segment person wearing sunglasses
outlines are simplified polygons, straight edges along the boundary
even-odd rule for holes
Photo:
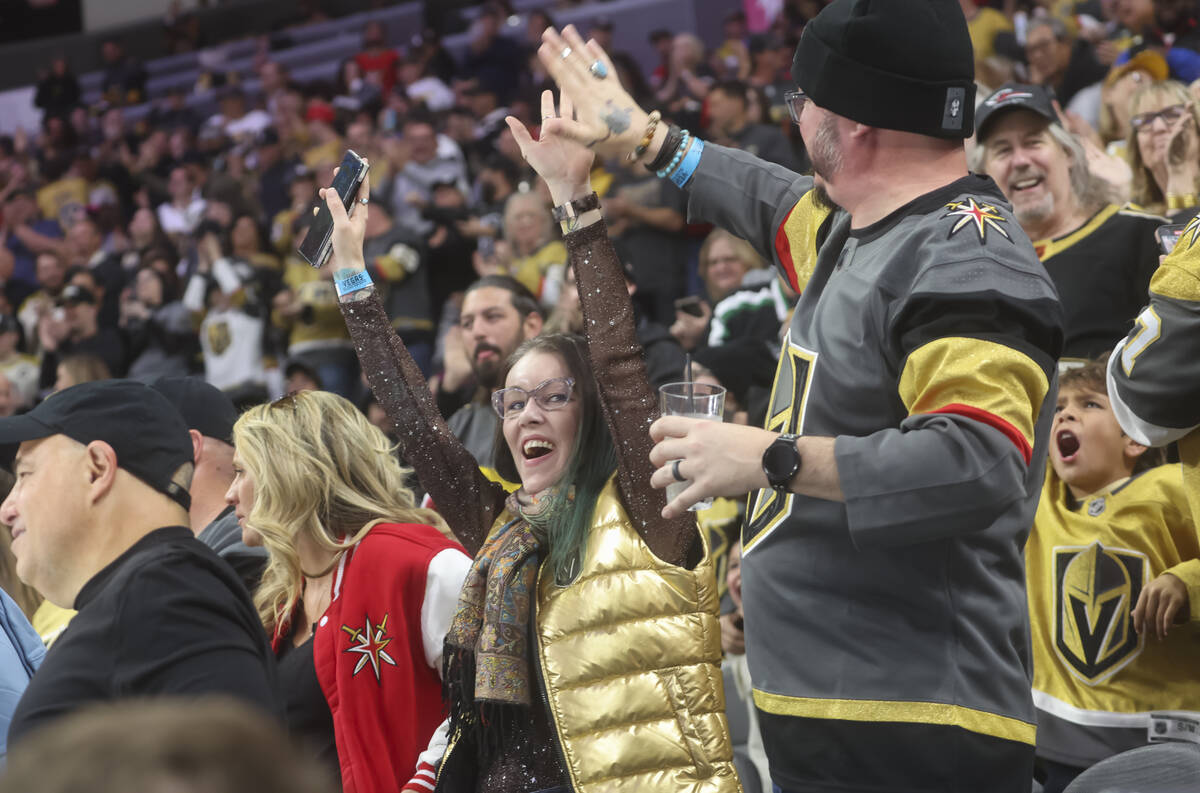
[[[323,193],[334,219],[333,262],[346,320],[374,394],[394,425],[403,453],[473,560],[446,643],[445,679],[451,713],[446,754],[432,744],[418,773],[437,775],[439,791],[498,793],[592,793],[620,788],[658,793],[740,791],[724,711],[717,587],[712,559],[691,513],[665,518],[665,497],[651,486],[649,423],[657,416],[656,395],[648,384],[622,267],[609,240],[589,178],[593,154],[559,134],[572,123],[571,102],[543,93],[540,140],[513,117],[506,119],[523,155],[548,184],[578,283],[586,337],[546,333],[523,343],[507,361],[493,405],[501,424],[495,450],[497,473],[522,486],[511,496],[483,477],[473,457],[447,429],[416,366],[394,331],[365,273],[361,251],[369,187],[365,182],[349,217],[332,189]]]
[[[1200,203],[1200,111],[1185,85],[1172,80],[1146,85],[1134,93],[1130,101],[1131,115],[1127,151],[1133,173],[1132,201],[1148,211],[1169,216],[1173,222],[1186,222]]]
[[[269,561],[253,600],[259,617],[272,639],[290,732],[351,792],[393,793],[412,781],[418,758],[443,720],[441,668],[443,643],[470,561],[434,511],[418,508],[406,482],[409,471],[399,464],[386,437],[349,401],[328,391],[302,391],[247,410],[233,426],[233,480],[226,494],[247,545],[265,545]]]

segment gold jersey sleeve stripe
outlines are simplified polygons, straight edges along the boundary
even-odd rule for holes
[[[755,704],[765,712],[787,716],[869,722],[890,722],[954,726],[987,736],[1034,745],[1036,737],[1036,725],[1021,720],[958,705],[930,702],[836,699],[793,697],[765,692],[755,689],[753,693]]]
[[[1034,442],[1034,425],[1049,388],[1047,377],[1041,367],[1024,353],[1000,343],[968,337],[943,337],[929,342],[913,351],[906,360],[899,384],[899,395],[910,415],[951,412],[986,421],[1012,438],[1027,459]]]

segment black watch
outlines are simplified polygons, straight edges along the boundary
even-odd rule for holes
[[[801,456],[796,446],[796,442],[799,436],[795,434],[782,434],[766,448],[763,454],[762,465],[771,488],[778,491],[790,492],[790,483],[801,468]]]

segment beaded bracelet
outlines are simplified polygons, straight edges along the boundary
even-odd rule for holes
[[[630,163],[636,162],[645,152],[652,140],[658,124],[661,118],[661,112],[655,109],[648,117],[648,123],[644,135],[632,152],[627,156]]]
[[[682,138],[682,131],[678,126],[671,124],[668,128],[667,136],[661,148],[653,160],[645,165],[646,169],[652,172],[662,169],[669,161],[671,157],[680,145]]]
[[[670,180],[678,187],[683,188],[691,177],[698,165],[705,145],[702,139],[694,138],[692,144],[678,166],[669,176]]]
[[[681,143],[675,152],[668,165],[664,168],[656,171],[656,175],[660,178],[665,178],[677,168],[685,153],[688,147],[688,143],[691,138],[690,134],[687,130],[683,130]]]
[[[339,297],[362,289],[373,284],[373,282],[366,270],[361,270],[354,275],[343,279],[334,281],[336,292]]]

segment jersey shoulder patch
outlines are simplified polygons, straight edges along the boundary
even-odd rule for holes
[[[944,223],[947,239],[962,235],[976,240],[981,244],[986,243],[989,237],[1000,236],[1012,243],[1010,219],[996,204],[978,200],[972,196],[965,196],[946,204],[939,218]]]

